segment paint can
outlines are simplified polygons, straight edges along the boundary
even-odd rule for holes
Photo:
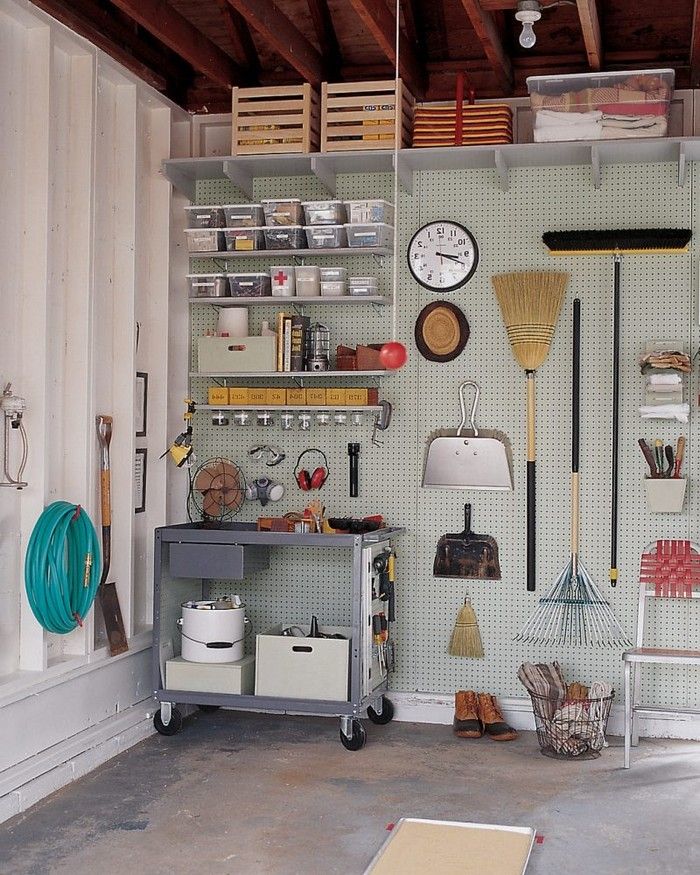
[[[226,598],[211,600],[187,601],[182,603],[182,618],[177,622],[182,636],[182,658],[188,661],[203,663],[228,663],[238,661],[244,657],[244,649],[245,627],[248,622],[243,605],[237,595]]]

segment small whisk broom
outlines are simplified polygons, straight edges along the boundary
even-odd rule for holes
[[[506,327],[512,351],[517,363],[525,370],[527,381],[527,591],[534,591],[536,578],[536,461],[535,434],[535,372],[547,357],[569,277],[569,273],[549,272],[516,272],[493,276],[492,281]]]
[[[562,646],[573,645],[618,646],[630,643],[617,621],[607,601],[603,598],[579,557],[579,429],[580,407],[580,299],[575,299],[573,311],[573,362],[572,407],[571,538],[571,555],[569,561],[546,596],[540,599],[538,608],[514,640],[527,642],[552,643]]]
[[[457,616],[448,647],[448,653],[453,656],[480,658],[484,657],[484,652],[476,615],[466,593],[464,599]]]

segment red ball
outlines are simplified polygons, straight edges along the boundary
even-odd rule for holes
[[[380,361],[385,368],[390,369],[398,369],[402,367],[406,364],[408,357],[407,349],[404,345],[396,341],[392,341],[384,344],[381,349],[379,355]]]

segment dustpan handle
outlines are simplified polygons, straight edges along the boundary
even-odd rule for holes
[[[465,391],[466,387],[473,387],[475,391],[474,398],[470,414],[470,426],[474,437],[478,437],[479,433],[475,423],[475,417],[480,395],[480,387],[475,381],[463,381],[459,387],[459,398],[461,414],[461,421],[457,431],[457,437],[461,436],[461,433],[465,426],[467,418],[465,397]]]

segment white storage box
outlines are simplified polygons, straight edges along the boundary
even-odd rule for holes
[[[263,208],[261,204],[241,204],[239,205],[225,205],[222,207],[225,217],[225,224],[229,227],[258,227],[264,225],[265,222]]]
[[[669,108],[674,86],[674,71],[670,69],[650,70],[575,74],[560,76],[533,76],[526,79],[533,112],[534,140],[538,142],[654,137],[666,136]]]
[[[186,206],[185,209],[187,217],[188,228],[194,229],[219,228],[225,225],[223,208],[219,206]]]
[[[320,286],[320,292],[321,296],[343,296],[347,294],[347,284],[343,281],[321,281]]]
[[[645,486],[648,509],[655,513],[681,513],[683,509],[687,480],[683,478],[645,478]]]
[[[272,296],[270,274],[259,272],[251,273],[237,273],[228,275],[231,296],[236,297],[261,297]]]
[[[255,337],[199,337],[198,342],[198,372],[220,374],[233,373],[272,372],[276,371],[276,336],[257,336]]]
[[[368,247],[372,248],[385,247],[391,247],[393,244],[393,227],[384,223],[368,223],[354,225],[346,224],[348,247]]]
[[[255,695],[276,696],[291,698],[338,701],[349,701],[349,666],[351,627],[321,627],[320,631],[327,634],[338,633],[346,636],[345,640],[288,636],[281,635],[283,628],[296,625],[305,630],[307,626],[292,623],[275,627],[264,634],[256,635]]]
[[[350,277],[348,284],[348,293],[351,295],[368,295],[375,296],[379,294],[378,287],[378,281],[376,277]]]
[[[296,291],[295,280],[295,266],[271,266],[270,273],[272,288],[272,297],[289,297],[294,296]]]
[[[252,695],[254,691],[255,677],[255,656],[249,655],[235,662],[227,663],[198,663],[186,661],[181,657],[167,660],[165,666],[165,688],[173,690],[214,693]]]
[[[265,219],[265,224],[269,226],[302,225],[304,221],[304,213],[301,201],[300,199],[265,199],[262,203]]]
[[[265,248],[264,228],[260,227],[241,227],[237,228],[226,228],[222,230],[225,238],[226,248],[229,251],[246,251],[261,250]]]
[[[342,224],[346,222],[346,211],[344,203],[338,200],[323,201],[303,202],[305,216],[306,225],[331,225]]]
[[[219,273],[217,274],[203,274],[187,275],[190,297],[224,297],[229,295],[229,285],[227,275]]]
[[[385,223],[393,226],[394,218],[394,206],[390,203],[384,200],[362,200],[347,202],[347,208],[348,222],[354,224]]]
[[[341,267],[320,267],[320,276],[321,282],[347,282],[347,268]]]
[[[216,229],[185,229],[188,251],[191,252],[216,252],[223,251],[224,247],[224,237],[221,231]]]
[[[306,234],[309,249],[324,249],[341,248],[347,246],[347,235],[344,225],[317,225],[306,227]]]
[[[272,250],[277,249],[281,250],[302,249],[306,248],[306,237],[303,225],[292,225],[294,226],[265,227],[264,232],[266,248]]]

